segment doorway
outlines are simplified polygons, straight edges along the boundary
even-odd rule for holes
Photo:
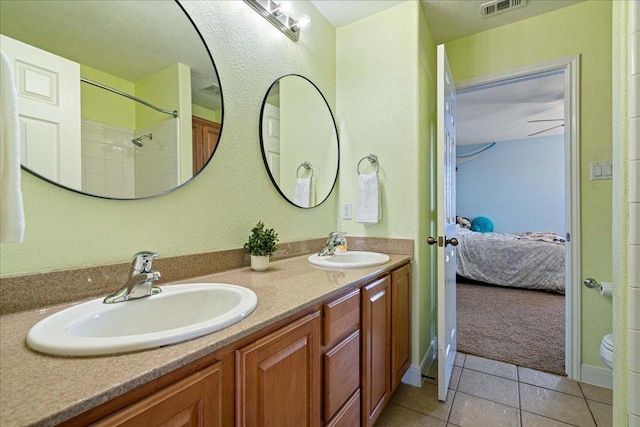
[[[564,183],[559,184],[560,206],[546,211],[561,212],[560,218],[540,218],[545,215],[537,215],[538,223],[529,221],[530,227],[543,229],[522,229],[518,222],[520,218],[511,218],[503,212],[516,209],[503,208],[495,210],[493,215],[497,216],[497,229],[501,231],[509,228],[521,231],[551,231],[560,238],[566,240],[561,246],[563,250],[562,285],[564,292],[564,372],[572,379],[580,379],[580,332],[579,269],[580,265],[579,218],[579,136],[578,132],[579,104],[579,57],[575,56],[469,80],[458,83],[458,125],[461,130],[458,134],[458,144],[480,143],[463,155],[483,163],[482,156],[508,158],[504,152],[497,156],[490,150],[517,151],[515,145],[509,145],[515,140],[527,149],[527,139],[536,140],[542,146],[552,147],[556,138],[556,148],[562,155],[560,176]],[[480,131],[466,137],[460,112],[464,107],[465,93],[472,97],[486,93],[497,93],[496,88],[513,88],[510,93],[514,101],[524,94],[517,91],[516,87],[524,87],[554,81],[554,90],[547,93],[539,89],[538,96],[547,104],[527,102],[526,97],[520,100],[524,122],[517,123],[499,111],[497,100],[489,99],[485,122],[491,130],[500,131],[493,135],[480,137]],[[516,192],[523,188],[510,188],[508,178],[502,177],[502,187]],[[510,200],[525,210],[532,208],[526,206],[526,197],[519,202]],[[511,131],[524,132],[524,138],[513,138]],[[526,237],[545,239],[554,239],[551,235]],[[494,195],[502,190],[491,187],[488,192]],[[550,230],[545,230],[544,224],[553,224]],[[458,214],[464,215],[460,208],[465,205],[459,203]],[[459,251],[458,260],[464,254]],[[560,89],[560,96],[554,93]],[[498,133],[505,133],[501,138]],[[468,172],[474,168],[466,168]],[[533,201],[534,205],[541,202]]]

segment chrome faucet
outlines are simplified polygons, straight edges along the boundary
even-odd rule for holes
[[[334,254],[337,246],[346,245],[346,241],[345,232],[337,232],[337,231],[329,234],[328,238],[323,249],[317,256],[329,256]]]
[[[161,254],[149,251],[141,251],[136,254],[132,260],[129,278],[122,288],[105,298],[103,303],[107,304],[127,301],[147,297],[162,292],[161,288],[157,286],[153,286],[153,283],[159,280],[162,275],[157,271],[151,270],[152,262]]]

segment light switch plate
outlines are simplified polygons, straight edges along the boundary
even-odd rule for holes
[[[612,162],[594,162],[590,164],[590,178],[592,181],[597,180],[612,180]]]

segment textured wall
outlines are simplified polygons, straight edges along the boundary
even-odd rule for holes
[[[311,15],[312,25],[295,44],[241,1],[194,1],[182,3],[200,30],[216,62],[224,98],[224,121],[220,143],[214,157],[202,173],[182,188],[166,195],[150,199],[133,201],[104,200],[74,193],[49,184],[25,172],[22,176],[26,221],[24,244],[2,246],[0,253],[0,274],[5,275],[127,261],[140,249],[156,250],[166,255],[178,255],[241,247],[255,222],[261,220],[278,231],[281,241],[291,241],[322,236],[337,228],[337,198],[336,192],[320,207],[308,211],[293,207],[281,197],[271,183],[262,161],[259,143],[258,120],[263,97],[272,82],[283,74],[298,73],[307,76],[322,90],[331,106],[335,106],[335,30],[309,2],[295,2],[296,12]]]
[[[581,111],[580,138],[581,186],[582,270],[583,278],[593,277],[605,282],[612,280],[612,181],[589,181],[589,162],[612,160],[611,114],[611,60],[612,2],[592,1],[582,3],[553,12],[449,42],[447,48],[452,69],[456,80],[461,80],[577,54],[581,54]],[[599,345],[603,335],[612,331],[612,303],[595,292],[590,292],[584,287],[582,296],[582,364],[605,367],[598,353]]]
[[[431,101],[429,95],[434,96],[429,82],[420,87],[420,71],[435,64],[435,55],[420,66],[419,46],[420,28],[431,34],[418,2],[407,2],[337,29],[337,117],[341,141],[340,202],[353,204],[353,220],[341,220],[341,229],[350,235],[378,237],[409,238],[416,242],[416,261],[413,267],[413,366],[417,365],[425,354],[430,340],[429,297],[431,288],[428,259],[420,229],[430,218],[430,211],[423,206],[429,199],[429,187],[418,185],[427,182],[429,155],[426,125],[430,124],[428,107],[423,104]],[[357,165],[360,159],[371,153],[378,156],[380,169],[379,174],[382,204],[382,219],[378,224],[366,226],[355,222],[357,195]],[[374,171],[366,159],[361,165],[361,172]],[[430,47],[435,45],[429,39]]]

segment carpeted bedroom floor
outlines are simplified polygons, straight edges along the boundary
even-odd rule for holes
[[[457,326],[458,330],[457,345],[458,351],[533,369],[557,374],[564,375],[564,296],[547,292],[468,283],[459,280],[457,284]]]

